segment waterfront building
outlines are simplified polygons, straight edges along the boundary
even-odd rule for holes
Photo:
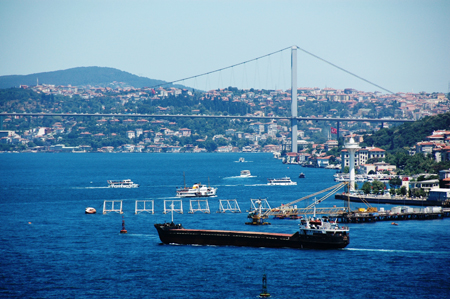
[[[379,148],[373,147],[367,147],[365,148],[361,148],[355,151],[354,156],[355,162],[355,166],[358,166],[366,164],[369,159],[373,159],[373,158],[377,159],[382,160],[385,158],[385,150]],[[347,150],[348,149],[342,149],[341,154],[342,168],[350,165],[350,156]]]

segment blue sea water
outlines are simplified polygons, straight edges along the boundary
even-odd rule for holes
[[[211,214],[189,214],[189,200],[183,199],[184,214],[174,214],[175,221],[187,228],[249,230],[292,233],[297,229],[298,221],[270,219],[271,226],[257,227],[243,225],[247,220],[245,211],[250,208],[250,199],[266,198],[272,207],[287,203],[334,185],[333,170],[305,168],[293,165],[285,165],[268,154],[31,154],[0,154],[0,216],[2,227],[0,238],[0,297],[5,298],[256,298],[261,291],[263,273],[267,274],[268,290],[274,298],[450,298],[450,219],[421,221],[405,221],[394,227],[388,222],[350,224],[350,245],[342,250],[315,250],[162,245],[153,226],[155,222],[170,221],[171,215],[163,213],[165,199],[174,199],[176,187],[183,186],[183,172],[188,185],[199,182],[219,188],[217,197],[208,199]],[[216,213],[220,199],[236,199],[243,213]],[[102,214],[103,200],[123,200],[124,215],[114,213]],[[108,189],[106,180],[129,179],[141,185],[136,189]],[[154,199],[155,214],[143,213],[134,215],[135,200]],[[266,186],[267,178],[288,176],[298,182],[298,186]],[[332,196],[319,206],[344,206]],[[253,177],[239,178],[240,170],[249,169]],[[87,206],[95,207],[98,213],[93,215],[83,214]],[[119,234],[124,216],[128,234]],[[296,204],[300,207],[310,205],[312,198]],[[297,179],[300,172],[305,173],[306,179]],[[239,157],[244,157],[247,162],[238,164]],[[352,203],[352,208],[361,207]]]

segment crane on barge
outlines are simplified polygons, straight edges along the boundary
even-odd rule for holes
[[[343,187],[349,183],[346,182],[342,182],[336,185],[293,201],[276,208],[268,209],[264,212],[260,209],[252,213],[250,217],[254,220],[250,223],[254,225],[269,224],[262,221],[261,220],[268,217],[270,215],[280,216],[281,215],[291,215],[297,217],[300,215],[315,215],[316,213],[321,214],[343,214],[346,210],[350,212],[350,207],[345,208],[343,207],[321,208],[316,208],[316,205],[324,201]],[[296,208],[292,208],[294,204],[323,193],[328,191],[330,192],[318,200],[314,200],[314,202],[305,208],[298,209]]]

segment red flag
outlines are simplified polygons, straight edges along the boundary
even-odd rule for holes
[[[331,128],[331,134],[337,134],[337,129],[332,127]]]

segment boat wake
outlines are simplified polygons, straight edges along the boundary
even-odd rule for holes
[[[245,184],[241,183],[243,184],[228,184],[216,185],[219,187],[232,187],[243,186],[247,187],[251,186],[249,187],[256,186],[269,186],[266,184]]]
[[[101,186],[103,187],[72,187],[72,189],[109,189],[109,187],[105,186]]]
[[[429,254],[438,254],[449,255],[450,253],[450,252],[446,251],[438,251],[418,250],[407,250],[387,249],[370,249],[352,248],[345,248],[341,250],[354,251],[358,251],[377,252],[396,253],[410,253]]]
[[[254,176],[250,175],[251,176],[237,176],[225,177],[222,179],[241,179],[250,178],[254,178],[258,176]]]

